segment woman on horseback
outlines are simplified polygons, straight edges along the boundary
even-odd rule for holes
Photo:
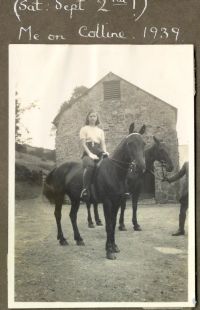
[[[82,158],[83,162],[84,171],[83,178],[83,189],[81,193],[81,197],[83,201],[87,202],[90,198],[90,188],[92,180],[94,169],[96,164],[103,154],[109,155],[106,149],[105,138],[104,131],[98,127],[100,123],[98,115],[93,109],[87,115],[85,125],[81,128],[80,133],[80,139],[84,150]]]

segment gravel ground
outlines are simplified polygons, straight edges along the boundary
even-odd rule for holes
[[[187,236],[172,237],[171,233],[177,229],[179,209],[177,205],[158,205],[154,204],[148,205],[140,203],[138,216],[143,232],[134,232],[131,223],[131,206],[129,202],[125,215],[125,222],[128,229],[124,232],[116,231],[116,241],[121,251],[117,256],[117,260],[113,261],[105,259],[105,227],[88,228],[86,207],[81,205],[78,215],[78,223],[81,234],[85,242],[85,246],[77,247],[73,239],[73,234],[69,216],[70,207],[66,205],[63,208],[62,217],[63,231],[70,245],[61,247],[56,239],[57,233],[53,207],[40,197],[35,199],[29,199],[16,202],[15,245],[15,301],[28,302],[61,302],[90,301],[104,302],[108,301],[117,302],[158,302],[187,301],[187,252],[188,240]],[[102,206],[99,207],[101,218],[104,222]]]

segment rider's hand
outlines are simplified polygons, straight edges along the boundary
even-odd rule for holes
[[[99,158],[96,154],[91,153],[90,152],[89,157],[94,160],[99,160]]]

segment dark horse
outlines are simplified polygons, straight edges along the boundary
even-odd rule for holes
[[[99,216],[98,207],[98,203],[96,202],[93,203],[94,216],[95,222],[97,226],[103,226],[102,222]],[[88,216],[87,214],[88,227],[90,228],[94,228],[95,226],[92,219],[91,210],[91,204],[89,203],[86,204],[87,208],[87,212]]]
[[[104,159],[96,170],[94,183],[95,193],[95,201],[103,203],[104,217],[105,217],[107,238],[106,245],[106,257],[109,259],[116,259],[115,253],[120,252],[115,242],[115,230],[117,213],[125,190],[125,182],[128,170],[131,164],[134,163],[134,170],[138,173],[143,173],[145,169],[144,143],[140,134],[134,133],[124,138],[110,157]],[[74,232],[74,238],[78,246],[79,245],[85,245],[79,232],[77,224],[77,214],[80,203],[80,195],[83,185],[82,181],[83,171],[81,163],[71,162],[67,162],[49,173],[44,184],[43,194],[50,200],[48,201],[55,203],[55,215],[58,233],[57,238],[61,245],[67,245],[67,242],[63,234],[61,224],[61,211],[65,193],[69,196],[71,203],[70,217]],[[92,199],[90,203],[94,202]]]
[[[101,226],[103,225],[101,220],[99,216],[98,207],[98,203],[96,202],[94,202],[93,205],[94,216],[95,222],[97,226]],[[92,219],[91,210],[91,205],[90,203],[86,203],[87,209],[87,215],[88,227],[90,228],[94,228],[95,226]],[[135,124],[133,123],[131,123],[129,129],[129,134],[133,133],[137,133],[135,130],[134,132]],[[143,125],[138,132],[140,134],[143,135],[146,129],[146,127],[147,126]],[[121,203],[124,204],[124,201]]]
[[[145,150],[145,154],[146,170],[144,174],[137,174],[133,173],[129,170],[127,177],[128,189],[131,195],[132,203],[132,211],[133,209],[132,217],[132,221],[134,230],[138,231],[142,230],[137,220],[137,213],[138,203],[139,197],[141,193],[142,186],[146,173],[154,173],[154,162],[157,161],[161,163],[162,168],[166,169],[167,172],[171,172],[173,169],[173,165],[169,155],[168,150],[164,142],[159,141],[156,137],[152,137],[154,141],[152,145]],[[124,223],[124,214],[126,206],[126,198],[124,197],[121,201],[121,206],[120,204],[121,210],[119,220],[119,230],[123,231],[127,230]],[[88,224],[89,228],[94,227],[91,216],[90,209],[90,204],[87,204],[88,216]],[[94,203],[94,211],[96,224],[99,225],[99,220],[100,222],[98,211],[98,205]],[[134,133],[134,123],[132,123],[129,128],[129,134]],[[146,127],[147,126],[143,125],[139,132],[142,135],[145,131]]]
[[[167,150],[165,143],[159,141],[157,138],[153,137],[154,143],[149,147],[145,150],[145,154],[146,170],[144,174],[136,175],[138,174],[133,174],[129,171],[127,176],[127,180],[129,191],[131,195],[132,203],[132,211],[133,209],[132,217],[132,221],[134,230],[138,231],[142,230],[137,220],[137,213],[138,201],[141,191],[144,178],[146,173],[154,173],[154,167],[153,165],[156,160],[161,163],[162,169],[166,169],[167,172],[171,172],[173,169],[173,165]],[[119,230],[126,230],[124,223],[124,213],[126,205],[126,201],[124,198],[121,205],[121,211],[119,221]]]

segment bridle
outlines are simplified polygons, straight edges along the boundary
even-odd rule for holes
[[[110,159],[112,163],[121,169],[124,170],[128,171],[129,169],[132,173],[136,173],[136,170],[137,166],[135,160],[134,160],[130,162],[129,162],[118,160],[112,157],[108,157],[109,161]]]
[[[112,163],[118,167],[123,170],[129,171],[134,174],[138,173],[137,172],[137,166],[136,161],[137,160],[133,159],[132,160],[128,162],[129,161],[122,161],[117,159],[113,157],[109,157],[109,161],[110,159]],[[132,158],[129,146],[129,142],[126,142],[127,149],[127,153],[128,153],[130,159]],[[138,135],[138,133],[132,133],[131,135],[136,134],[134,135]]]

